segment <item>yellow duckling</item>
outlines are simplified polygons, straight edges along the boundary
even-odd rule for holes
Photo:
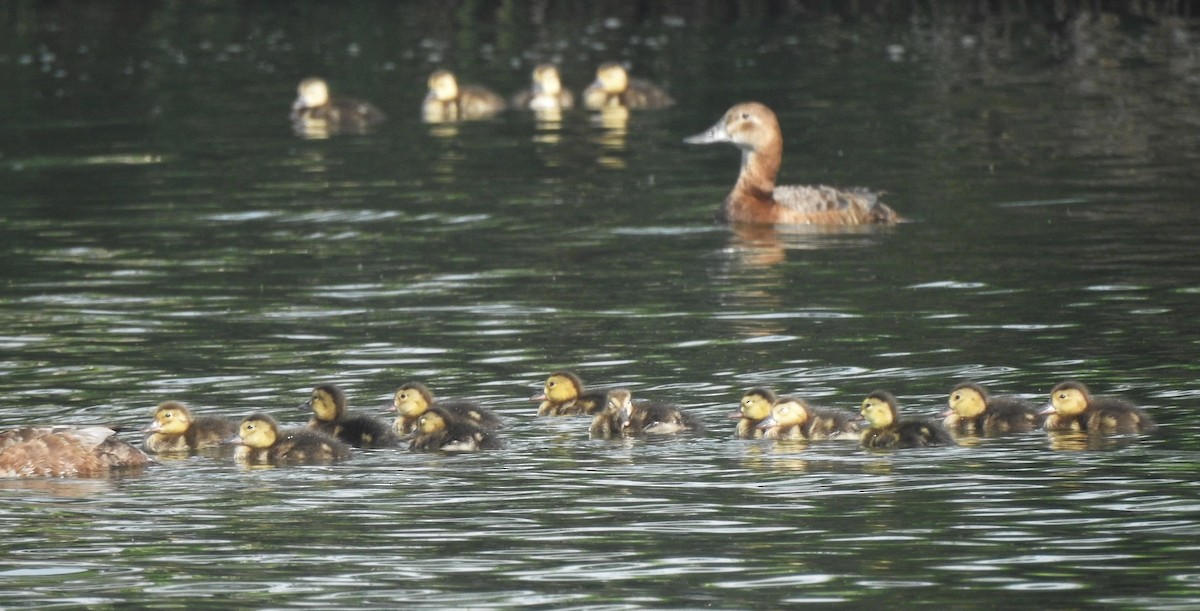
[[[733,436],[740,439],[757,439],[763,437],[763,431],[758,428],[758,424],[770,416],[772,407],[778,398],[774,392],[765,388],[754,388],[745,393],[740,402],[739,409],[728,414],[728,419],[737,419],[738,423]]]
[[[874,449],[893,449],[931,446],[956,445],[955,441],[948,431],[936,420],[924,418],[900,419],[895,398],[891,393],[877,390],[871,393],[861,404],[861,413],[870,427],[862,431],[860,440],[863,447]]]
[[[340,131],[362,131],[385,120],[386,116],[378,108],[367,102],[351,98],[331,96],[326,81],[319,78],[306,78],[298,85],[298,96],[293,104],[290,118],[300,131],[312,130],[318,132],[334,133]]]
[[[413,381],[404,384],[395,391],[392,402],[383,406],[389,411],[397,411],[398,415],[392,428],[396,435],[401,436],[411,433],[418,418],[432,406],[436,405],[456,416],[473,422],[480,427],[493,430],[503,428],[502,420],[493,412],[471,401],[459,400],[437,400],[427,386],[420,382]]]
[[[543,392],[531,397],[531,401],[539,401],[538,416],[593,415],[603,409],[607,402],[607,393],[598,391],[585,392],[583,381],[574,373],[567,371],[559,371],[551,374],[545,382]]]
[[[970,382],[964,382],[954,387],[949,394],[948,409],[942,414],[945,418],[943,423],[946,428],[959,434],[992,434],[1012,432],[1026,432],[1041,427],[1044,419],[1034,404],[1018,397],[1008,395],[1000,396],[991,396],[981,385]]]
[[[181,403],[174,401],[166,401],[157,406],[153,415],[154,421],[142,430],[148,434],[143,441],[144,448],[156,453],[177,452],[186,452],[204,448],[216,447],[220,445],[237,430],[237,424],[230,419],[212,416],[194,417],[188,408]]]
[[[608,403],[620,403],[618,415],[622,435],[659,434],[671,434],[685,432],[703,433],[705,429],[703,422],[696,416],[673,405],[643,400],[633,401],[631,392],[626,389],[616,389],[608,393]]]
[[[410,437],[410,450],[425,451],[469,452],[473,451],[503,449],[503,443],[494,431],[479,426],[469,419],[461,418],[435,404],[417,419],[413,432]]]
[[[514,95],[511,101],[512,108],[541,111],[562,110],[572,108],[574,103],[574,95],[568,90],[563,88],[557,67],[552,64],[540,64],[532,71],[532,85],[530,89],[523,90]]]
[[[299,406],[299,409],[312,411],[313,415],[308,424],[309,429],[320,431],[356,447],[365,448],[391,447],[397,445],[399,441],[387,424],[368,415],[348,413],[345,393],[334,384],[322,384],[313,389],[310,399]]]
[[[1050,401],[1041,413],[1047,415],[1044,426],[1047,431],[1078,431],[1108,434],[1151,432],[1158,427],[1145,411],[1131,403],[1115,397],[1093,396],[1084,384],[1073,381],[1066,381],[1055,386],[1051,393]]]
[[[785,396],[778,399],[771,408],[770,415],[756,426],[764,432],[764,438],[784,440],[821,439],[848,437],[858,433],[858,426],[854,421],[856,417],[852,412],[838,409],[813,407],[804,400],[797,397]]]
[[[276,420],[266,414],[253,414],[248,416],[239,424],[237,433],[226,442],[236,446],[234,457],[237,461],[252,464],[315,464],[336,462],[350,458],[350,445],[320,432],[301,428],[281,430]]]
[[[97,477],[119,470],[136,470],[154,463],[143,451],[117,438],[113,429],[102,426],[82,427],[61,425],[21,427],[0,431],[0,477]]]
[[[431,74],[428,80],[429,91],[423,103],[423,119],[428,122],[446,122],[490,118],[506,108],[503,98],[490,90],[481,86],[469,85],[459,86],[454,74],[446,70],[438,70]]]
[[[596,79],[583,93],[584,103],[587,108],[596,110],[615,107],[622,107],[630,109],[658,109],[670,107],[676,102],[665,90],[645,80],[630,78],[625,68],[617,62],[607,62],[597,68]]]

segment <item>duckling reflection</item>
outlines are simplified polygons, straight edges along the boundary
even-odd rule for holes
[[[598,125],[601,131],[597,140],[601,148],[601,153],[597,160],[602,167],[613,169],[623,169],[627,166],[624,157],[627,147],[627,139],[629,116],[629,110],[624,107],[604,107],[593,119],[593,124]]]
[[[143,451],[118,438],[115,430],[101,426],[81,426],[56,425],[19,427],[0,431],[0,477],[98,477],[121,471],[136,471],[154,463]]]
[[[144,440],[144,447],[154,453],[187,452],[205,448],[218,447],[237,430],[237,425],[233,420],[221,417],[209,416],[195,417],[187,407],[177,401],[166,401],[157,406],[153,415],[154,421],[142,430],[148,434]]]

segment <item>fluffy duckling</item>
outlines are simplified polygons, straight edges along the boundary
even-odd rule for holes
[[[384,422],[365,414],[351,414],[347,412],[347,401],[344,393],[337,385],[323,384],[314,388],[308,401],[300,405],[299,409],[313,411],[313,416],[308,423],[308,428],[320,431],[356,447],[365,448],[391,447],[397,445],[399,440],[393,433],[391,428]]]
[[[758,424],[770,416],[772,407],[778,399],[775,393],[769,389],[763,388],[755,388],[746,392],[741,399],[739,409],[728,414],[728,419],[737,419],[738,423],[735,429],[734,437],[740,439],[757,439],[763,437],[763,430],[758,428]]]
[[[890,393],[878,390],[871,393],[861,404],[861,414],[866,419],[869,428],[863,430],[860,438],[862,447],[876,449],[892,449],[948,445],[956,445],[955,441],[948,431],[936,420],[925,418],[900,418],[895,397]]]
[[[778,399],[771,408],[770,415],[756,426],[764,432],[763,438],[785,440],[814,439],[825,439],[842,437],[857,434],[858,426],[854,421],[856,417],[852,412],[838,409],[813,407],[798,397],[785,396]]]
[[[623,389],[613,389],[607,393],[604,406],[600,411],[596,412],[589,430],[591,438],[607,439],[620,436],[624,433],[625,421],[624,411],[626,404],[632,400],[630,391]]]
[[[616,389],[608,393],[608,403],[616,402],[620,404],[619,417],[621,426],[620,431],[625,435],[654,434],[671,434],[688,431],[702,433],[705,429],[702,421],[696,416],[674,405],[642,400],[636,401],[632,399],[631,392],[625,389]]]
[[[484,450],[503,449],[503,443],[494,431],[481,427],[469,419],[459,417],[435,404],[418,418],[410,438],[410,449],[418,451],[447,451],[466,452]]]
[[[1074,431],[1095,432],[1103,434],[1114,433],[1136,433],[1153,431],[1158,426],[1143,409],[1116,397],[1093,396],[1084,384],[1074,381],[1066,381],[1055,386],[1051,393],[1050,401],[1041,413],[1047,415],[1044,426],[1047,431]]]
[[[675,103],[674,99],[663,89],[645,80],[630,78],[625,68],[615,61],[601,64],[597,69],[595,81],[584,90],[583,97],[586,108],[597,110],[614,107],[622,107],[630,109],[656,109],[667,108]]]
[[[949,394],[948,409],[942,414],[945,418],[943,423],[946,428],[959,434],[992,434],[1014,432],[1026,432],[1040,427],[1044,419],[1034,404],[1018,397],[1009,395],[999,396],[991,396],[981,385],[970,382],[963,382],[954,387]]]
[[[574,373],[567,371],[559,371],[551,374],[546,380],[543,392],[531,397],[531,401],[539,401],[538,416],[593,415],[606,407],[607,393],[598,391],[585,391],[582,380]]]
[[[443,122],[490,118],[506,108],[505,101],[498,95],[485,87],[472,85],[459,86],[454,74],[446,70],[437,70],[429,76],[428,83],[429,91],[423,102],[423,114],[426,122]]]
[[[319,78],[306,78],[298,85],[298,96],[293,104],[290,118],[299,128],[316,127],[331,133],[342,130],[361,131],[386,119],[384,113],[370,103],[352,98],[331,96],[326,81]]]
[[[428,410],[434,404],[449,412],[456,417],[468,420],[483,428],[491,430],[503,428],[502,420],[493,412],[473,402],[464,400],[438,401],[425,384],[414,381],[403,384],[395,391],[392,402],[384,406],[387,410],[399,412],[393,427],[395,435],[402,436],[411,433],[418,418]]]
[[[185,405],[175,401],[167,401],[157,406],[153,415],[154,421],[142,430],[147,434],[143,443],[145,448],[154,453],[177,452],[186,452],[204,448],[216,447],[237,431],[237,424],[232,420],[226,418],[211,416],[195,417]]]
[[[143,451],[117,438],[113,429],[101,426],[82,427],[70,426],[31,426],[10,429],[0,432],[0,477],[93,477],[103,475],[115,470],[143,468],[153,462]]]
[[[321,432],[300,428],[281,430],[276,420],[266,414],[252,414],[241,421],[236,434],[226,441],[237,446],[233,457],[238,461],[253,464],[297,464],[330,463],[348,459],[351,452],[349,445]]]
[[[813,224],[836,225],[886,224],[897,223],[902,219],[889,207],[879,201],[879,195],[864,189],[842,190],[826,186],[776,186],[775,181],[782,159],[782,134],[775,113],[762,103],[750,102],[735,105],[714,125],[704,132],[684,139],[689,144],[732,143],[742,150],[742,163],[738,180],[718,211],[717,218],[723,222],[759,224]]]
[[[538,111],[562,110],[572,108],[574,103],[574,96],[570,91],[563,88],[557,67],[552,64],[540,64],[533,69],[532,76],[532,85],[530,89],[522,90],[513,96],[511,104],[514,108]]]

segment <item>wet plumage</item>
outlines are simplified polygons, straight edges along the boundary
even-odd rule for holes
[[[435,404],[417,419],[414,429],[410,436],[410,449],[416,451],[470,452],[484,450],[502,449],[504,445],[496,431],[482,428],[469,419],[459,417]]]
[[[733,437],[741,439],[756,439],[763,437],[763,430],[758,428],[758,424],[770,416],[772,407],[778,398],[772,390],[765,388],[754,388],[747,391],[740,400],[739,409],[728,414],[728,418],[738,420]]]
[[[439,400],[425,384],[413,381],[401,385],[394,393],[392,402],[384,407],[390,411],[396,411],[398,415],[393,425],[393,430],[396,435],[401,436],[411,433],[418,418],[434,404],[456,416],[473,422],[480,427],[493,430],[503,428],[502,420],[492,411],[472,401],[464,400]]]
[[[1052,390],[1050,401],[1042,413],[1047,415],[1044,426],[1047,431],[1079,431],[1092,433],[1107,434],[1150,432],[1158,426],[1144,410],[1129,402],[1115,397],[1093,396],[1084,384],[1074,381],[1066,381],[1059,384]]]
[[[187,452],[199,449],[219,446],[237,430],[237,423],[231,419],[213,416],[196,416],[183,404],[173,401],[166,401],[156,407],[153,422],[144,429],[147,434],[143,444],[146,449],[155,453],[178,452]]]
[[[586,391],[581,378],[573,373],[566,371],[553,372],[547,379],[542,392],[532,397],[531,401],[539,401],[538,416],[594,415],[605,407],[608,393],[599,391]]]
[[[799,397],[785,396],[777,399],[772,408],[769,416],[756,426],[764,432],[764,438],[785,440],[814,439],[824,439],[844,437],[852,438],[858,433],[859,428],[855,421],[856,415],[849,411],[840,409],[815,407]]]
[[[1044,419],[1035,404],[1015,396],[992,396],[980,385],[968,381],[954,387],[949,394],[948,406],[943,423],[947,429],[960,434],[993,434],[1030,431],[1040,427]]]
[[[242,463],[267,465],[284,464],[318,464],[331,463],[349,459],[351,454],[350,445],[323,433],[303,428],[281,429],[275,419],[266,414],[253,414],[244,418],[239,425],[237,434],[227,442],[236,445],[234,458]]]
[[[324,384],[314,388],[308,401],[300,405],[300,410],[312,410],[313,416],[308,423],[308,428],[325,433],[355,447],[364,448],[393,447],[400,443],[389,424],[371,416],[363,414],[348,413],[346,396],[340,388],[331,384]]]
[[[862,402],[861,413],[868,423],[868,427],[862,431],[860,440],[863,447],[873,449],[894,449],[933,446],[956,445],[955,440],[940,422],[933,419],[912,417],[901,419],[894,395],[884,391],[874,391]]]

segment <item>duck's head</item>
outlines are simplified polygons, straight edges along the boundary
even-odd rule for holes
[[[1041,413],[1045,414],[1056,413],[1060,416],[1074,416],[1083,412],[1091,401],[1090,391],[1084,384],[1074,381],[1064,381],[1054,387],[1051,393],[1050,400]]]
[[[384,408],[388,411],[396,411],[402,416],[408,418],[415,418],[426,412],[435,399],[431,391],[423,383],[414,381],[403,384],[395,391],[392,402],[385,404]]]
[[[882,428],[893,424],[898,418],[896,399],[892,394],[886,391],[878,390],[869,394],[862,402],[860,412],[871,428]]]
[[[772,407],[768,416],[756,426],[760,429],[766,430],[776,426],[787,427],[802,425],[809,419],[809,406],[804,400],[796,397],[786,396],[778,399]]]
[[[562,91],[562,87],[559,72],[556,66],[552,64],[541,64],[536,66],[532,73],[532,81],[534,93],[556,96]]]
[[[565,371],[560,371],[551,374],[547,379],[544,385],[543,392],[532,397],[532,401],[548,401],[555,404],[565,403],[577,399],[583,392],[583,382],[578,376],[571,372]]]
[[[623,388],[619,388],[608,391],[607,396],[605,410],[616,414],[616,418],[620,423],[622,429],[629,425],[635,409],[633,404],[631,391]]]
[[[781,146],[781,132],[775,113],[765,105],[755,102],[745,102],[731,107],[722,118],[706,131],[684,139],[685,144],[704,144],[726,142],[734,144],[745,152],[761,151],[772,146]]]
[[[428,81],[429,90],[433,95],[433,97],[442,102],[449,102],[455,100],[458,96],[458,86],[454,74],[447,70],[437,70],[430,75]]]
[[[310,399],[299,406],[300,410],[311,410],[317,419],[324,422],[335,421],[344,414],[346,407],[346,398],[344,392],[334,384],[323,384],[314,388],[311,393]]]
[[[236,435],[227,440],[228,443],[244,445],[256,449],[263,449],[272,447],[278,438],[279,426],[276,420],[269,415],[257,413],[246,417],[239,425]]]
[[[414,434],[433,434],[445,430],[448,426],[448,415],[437,408],[427,411],[419,417],[414,426]]]
[[[610,95],[618,95],[625,91],[628,87],[629,80],[627,71],[621,64],[614,62],[608,62],[600,65],[597,69],[596,76],[593,86],[601,89],[606,93]]]
[[[948,401],[949,410],[943,413],[943,416],[948,416],[952,413],[963,419],[975,418],[985,411],[989,393],[981,386],[970,382],[964,382],[954,387],[949,394]]]
[[[327,84],[323,79],[313,77],[302,80],[298,87],[298,96],[293,105],[293,109],[312,108],[321,106],[329,102],[329,92]]]
[[[191,425],[192,417],[188,408],[179,402],[167,401],[158,405],[154,413],[154,421],[144,428],[142,432],[161,433],[169,435],[179,435],[185,433]]]
[[[729,419],[739,419],[744,418],[755,421],[762,421],[770,415],[772,406],[777,400],[776,394],[772,390],[760,387],[751,389],[745,393],[741,399],[739,409],[728,414]]]

